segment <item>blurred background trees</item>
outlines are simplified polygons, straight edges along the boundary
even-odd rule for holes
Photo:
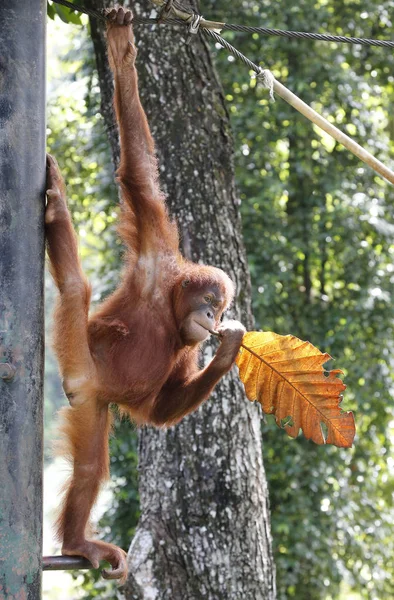
[[[301,438],[292,441],[268,419],[263,428],[265,465],[269,482],[279,599],[322,600],[360,598],[388,600],[394,597],[394,465],[393,452],[394,420],[393,385],[393,315],[394,251],[393,188],[278,98],[274,104],[245,68],[223,50],[213,47],[234,131],[236,147],[236,175],[253,288],[253,305],[257,328],[295,335],[308,340],[331,354],[345,374],[347,386],[343,407],[356,410],[357,436],[353,451],[315,446]],[[86,20],[83,26],[70,24],[62,30],[72,44],[62,58],[61,76],[51,78],[48,146],[61,160],[69,186],[70,203],[82,237],[85,265],[91,270],[96,299],[110,290],[119,266],[120,251],[113,224],[116,201],[109,151],[99,110],[100,99]],[[394,126],[392,106],[394,99],[394,55],[387,49],[228,33],[224,35],[255,62],[271,69],[279,80],[389,165],[394,163]],[[206,0],[200,7],[205,17],[236,23],[364,37],[391,38],[392,1],[302,0],[292,6],[284,1]],[[114,541],[127,547],[138,515],[135,443],[129,424],[121,424],[113,443],[114,509],[104,515],[104,523],[110,525]],[[47,386],[48,418],[55,403],[62,402],[56,387]],[[112,594],[89,584],[92,596],[113,598]]]

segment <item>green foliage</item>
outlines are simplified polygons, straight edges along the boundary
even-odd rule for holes
[[[59,376],[57,363],[49,341],[51,339],[52,327],[52,318],[55,296],[55,287],[47,272],[45,280],[45,333],[47,344],[45,355],[45,375],[44,398],[44,455],[45,463],[49,462],[53,456],[53,441],[56,436],[56,431],[57,425],[54,416],[57,410],[62,406],[64,399],[64,395]]]
[[[112,489],[115,499],[114,503],[103,517],[99,526],[105,529],[106,535],[110,535],[113,542],[122,547],[127,551],[135,530],[139,514],[138,479],[138,468],[137,449],[138,439],[135,429],[129,421],[117,419],[115,423],[114,434],[111,439],[111,477],[113,481]]]
[[[58,21],[49,28],[51,48],[55,47],[57,58],[52,52],[49,57],[48,123],[47,136],[48,151],[56,156],[67,185],[68,202],[79,237],[80,251],[85,269],[90,277],[93,287],[93,302],[97,302],[113,290],[118,280],[122,248],[116,236],[116,227],[118,199],[110,153],[102,118],[99,112],[100,99],[97,78],[94,68],[93,50],[86,30],[62,26]],[[137,474],[137,437],[134,427],[127,421],[122,421],[116,416],[114,427],[114,434],[110,439],[111,463],[111,491],[113,495],[110,508],[100,523],[100,532],[106,539],[127,549],[134,532],[139,513]],[[46,394],[46,414],[48,418],[46,429],[46,440],[50,439],[54,423],[49,417],[64,399],[56,372],[53,354],[47,350]],[[102,580],[99,571],[89,571],[75,576],[85,591],[85,598],[114,598],[116,584]],[[48,279],[47,286],[48,312],[52,311],[54,288]],[[69,38],[64,42],[64,32]]]
[[[117,419],[115,423],[114,434],[111,438],[111,459],[110,463],[111,475],[111,488],[113,499],[110,507],[100,521],[100,535],[108,541],[114,543],[127,551],[134,534],[139,515],[138,479],[137,464],[137,435],[130,422]],[[85,590],[84,600],[91,600],[95,598],[113,600],[116,596],[117,582],[106,581],[101,578],[100,571],[87,571],[74,576]]]
[[[291,333],[309,341],[336,357],[335,367],[346,371],[345,409],[355,409],[358,434],[353,452],[315,446],[301,438],[292,441],[268,419],[263,428],[265,462],[270,489],[279,599],[326,600],[339,598],[341,584],[368,599],[388,600],[394,597],[394,556],[393,523],[394,465],[392,457],[394,411],[392,365],[394,223],[392,217],[393,190],[372,171],[278,98],[274,104],[242,65],[217,48],[216,57],[234,130],[236,150],[236,173],[244,225],[244,235],[253,282],[253,303],[257,326],[284,334]],[[389,50],[251,35],[226,33],[226,37],[254,61],[272,69],[277,78],[385,162],[394,156],[394,124],[391,108],[394,98],[394,56]],[[63,59],[68,73],[50,102],[49,144],[67,177],[71,207],[82,238],[84,263],[91,270],[96,299],[109,292],[117,278],[121,249],[114,235],[116,195],[102,120],[98,113],[99,96],[90,47],[81,28],[68,27],[74,48]],[[284,29],[326,31],[344,35],[391,38],[391,0],[302,0],[292,5],[284,1],[252,0],[206,1],[203,7],[204,16],[246,24],[261,24]],[[112,444],[115,504],[103,519],[107,537],[127,548],[138,514],[135,434],[127,423],[121,423]],[[102,583],[89,583],[89,597],[111,598],[115,595]]]
[[[48,96],[48,121],[47,142],[49,151],[57,157],[66,181],[69,206],[73,214],[73,220],[79,235],[82,259],[87,270],[94,278],[94,291],[93,300],[97,301],[112,291],[117,280],[122,248],[115,234],[115,224],[117,220],[118,200],[110,152],[102,118],[99,111],[100,101],[98,81],[94,66],[94,58],[90,40],[79,28],[68,28],[70,37],[69,44],[57,47],[61,60],[50,58],[49,65],[51,83]]]
[[[244,226],[244,236],[252,274],[254,311],[258,327],[307,339],[336,358],[335,368],[343,368],[348,389],[345,393],[344,408],[355,409],[358,432],[354,452],[316,447],[302,439],[293,441],[278,433],[270,419],[264,427],[266,468],[270,486],[274,542],[278,574],[279,598],[338,598],[340,581],[345,578],[364,598],[388,599],[394,597],[394,547],[391,533],[394,519],[392,445],[393,439],[392,310],[394,234],[391,205],[393,200],[392,188],[356,159],[279,99],[270,104],[267,93],[245,69],[219,50],[217,60],[235,133],[237,176]],[[252,60],[270,68],[280,81],[384,161],[393,156],[393,140],[389,109],[393,96],[393,53],[372,48],[226,33],[226,37]],[[284,2],[254,2],[212,3],[211,14],[222,20],[296,30],[330,32],[345,35],[390,38],[389,2],[363,2],[358,12],[356,2],[303,1],[291,6]]]
[[[56,15],[59,16],[62,21],[66,23],[71,23],[81,25],[82,21],[81,14],[76,11],[64,6],[57,4],[54,2],[47,3],[47,11],[48,17],[54,20]]]

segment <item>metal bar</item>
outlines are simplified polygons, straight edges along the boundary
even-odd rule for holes
[[[75,570],[92,569],[94,568],[90,562],[86,559],[81,557],[75,556],[47,556],[42,558],[42,567],[43,571],[68,570]]]
[[[43,224],[45,169],[45,40],[46,0],[1,0],[0,5],[0,314],[0,362],[2,366],[0,380],[0,598],[39,600],[41,595],[42,529],[42,443],[43,433],[42,416],[44,337],[43,283],[44,263],[44,229]]]

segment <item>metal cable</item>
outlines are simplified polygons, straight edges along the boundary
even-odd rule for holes
[[[185,21],[178,18],[169,17],[164,19],[165,20],[160,20],[160,18],[148,18],[144,17],[134,16],[132,23],[138,24],[153,25],[157,24],[159,25],[163,24],[174,25],[181,25],[184,27],[189,25],[189,23]]]
[[[218,34],[214,31],[209,29],[201,29],[202,33],[208,37],[212,38],[218,43],[228,50],[231,54],[245,63],[249,68],[257,73],[261,73],[261,68],[250,60],[243,54]]]
[[[214,40],[258,75],[264,86],[268,88],[272,98],[274,90],[282,98],[308,119],[334,138],[364,162],[370,166],[378,173],[394,185],[394,171],[392,171],[348,136],[330,123],[274,78],[271,72],[263,69],[250,60],[215,31],[218,24],[214,22],[205,21],[204,25],[199,19],[197,27],[189,28],[189,37],[198,31],[198,25],[201,34]],[[194,25],[193,15],[183,17],[178,14],[179,19],[165,19],[165,23],[170,22],[178,25],[180,23],[190,25],[190,21]],[[360,40],[356,38],[344,38],[341,40],[351,43],[372,42],[379,42],[376,40]],[[105,20],[104,14],[84,9],[80,11],[95,17]],[[77,10],[81,9],[67,0],[53,0],[53,1]],[[248,28],[240,29],[241,26],[233,26],[240,30],[249,31],[254,29],[260,31],[264,28]],[[152,23],[152,19],[144,20],[136,19],[136,21]],[[221,29],[229,29],[229,25],[219,24]],[[281,32],[281,35],[286,35],[290,32]],[[387,42],[383,45],[392,45],[392,42]],[[153,24],[157,23],[158,19],[154,19]],[[332,42],[334,36],[330,36]],[[210,30],[210,26],[215,28]]]
[[[229,31],[255,33],[266,35],[304,39],[326,41],[353,44],[358,44],[366,46],[373,46],[394,48],[394,41],[340,36],[325,34],[279,30],[270,28],[227,24],[223,24],[222,31]],[[82,7],[67,0],[52,0],[53,2],[67,7],[73,10],[89,15],[102,21],[106,21],[105,16],[99,11]],[[135,17],[134,24],[157,24],[160,19],[152,19]],[[181,19],[166,18],[159,22],[173,25],[178,24],[189,24]],[[211,30],[202,23],[200,28],[206,31]],[[183,6],[179,3],[175,2],[175,6]],[[220,43],[224,44],[225,40],[222,39]],[[194,15],[190,13],[191,19]]]
[[[75,4],[66,0],[52,0],[54,3],[59,4],[71,9],[88,15],[98,19],[102,21],[106,21],[106,20],[103,14],[99,11],[93,9],[89,9]]]
[[[67,0],[52,0],[52,2],[62,5],[73,10],[75,10],[102,21],[102,22],[106,22],[107,20],[104,14],[98,10],[85,8]],[[164,21],[162,21],[158,18],[149,18],[134,16],[133,23],[136,24],[141,24],[152,25],[164,23]],[[180,25],[184,26],[189,24],[180,19],[172,18],[165,18],[165,23],[171,25]]]
[[[201,28],[201,32],[207,36],[213,38],[218,43],[228,50],[234,56],[242,61],[251,69],[257,73],[260,73],[261,69],[238,50],[217,33],[211,29]],[[57,3],[99,19],[103,21],[107,21],[104,15],[98,11],[78,6],[67,0],[52,0]],[[159,19],[146,18],[137,18],[136,21],[145,24],[157,24]],[[166,23],[174,25],[178,25],[180,24],[185,25],[185,22],[179,19],[170,18],[165,20]]]
[[[389,47],[394,48],[394,41],[349,37],[326,34],[322,34],[303,32],[280,30],[260,27],[226,24],[223,26],[223,30],[263,34],[266,35],[317,40],[328,41],[352,44],[359,44],[367,46],[372,46]]]

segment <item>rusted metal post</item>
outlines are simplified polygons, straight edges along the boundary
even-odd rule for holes
[[[44,314],[43,303],[44,239],[43,221],[45,174],[45,38],[46,0],[1,0],[0,5],[0,600],[37,599],[41,598],[42,519],[42,425]]]

